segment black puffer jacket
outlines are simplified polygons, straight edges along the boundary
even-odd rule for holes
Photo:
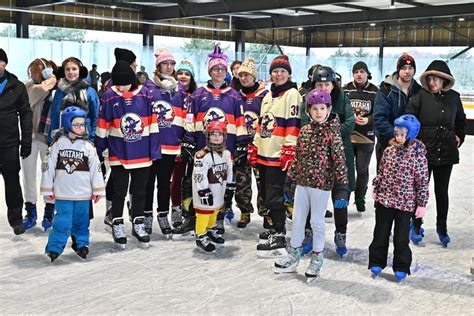
[[[418,94],[411,98],[406,108],[406,113],[415,115],[419,120],[421,124],[421,129],[417,138],[421,140],[426,146],[427,153],[426,155],[429,165],[436,166],[459,163],[459,154],[455,136],[459,137],[462,145],[465,137],[465,123],[466,117],[463,108],[459,93],[453,90],[443,91],[433,94],[422,88]]]

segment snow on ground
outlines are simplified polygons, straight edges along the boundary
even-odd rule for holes
[[[367,268],[369,246],[374,225],[373,201],[368,197],[368,211],[360,216],[352,204],[349,210],[348,241],[349,254],[343,259],[339,259],[334,250],[333,237],[334,226],[333,219],[327,220],[325,262],[320,278],[311,285],[306,284],[304,274],[309,258],[302,259],[297,274],[277,275],[271,271],[272,260],[257,259],[255,249],[262,222],[257,214],[252,214],[252,222],[247,230],[239,231],[233,224],[227,228],[225,247],[216,255],[207,255],[197,250],[193,241],[167,241],[160,233],[156,221],[149,250],[143,250],[130,236],[126,251],[116,250],[110,233],[104,229],[103,218],[105,204],[102,200],[95,209],[95,218],[91,223],[91,251],[86,261],[79,258],[68,245],[63,255],[52,265],[43,251],[48,236],[37,226],[21,236],[14,236],[7,223],[5,200],[1,197],[0,236],[0,314],[198,314],[246,314],[418,314],[459,314],[474,315],[474,287],[471,273],[473,250],[472,235],[473,231],[474,137],[469,136],[461,149],[461,164],[454,167],[450,190],[450,210],[448,228],[452,241],[448,248],[441,247],[435,229],[435,201],[432,189],[426,217],[425,238],[420,246],[410,245],[413,253],[412,275],[400,285],[395,282],[390,266],[386,268],[378,280],[372,279]],[[375,156],[370,170],[374,175]],[[129,236],[131,227],[127,222],[126,227]]]

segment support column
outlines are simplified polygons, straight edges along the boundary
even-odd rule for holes
[[[305,37],[306,59],[306,69],[309,69],[311,64],[310,58],[311,40],[311,32],[309,31],[305,31],[304,35]]]
[[[379,54],[379,63],[378,67],[381,80],[384,80],[383,65],[384,46],[385,27],[385,25],[383,25],[381,26],[380,35]]]
[[[149,46],[153,51],[154,41],[154,26],[149,24],[144,24],[143,27],[143,33],[142,31],[143,39],[143,46]]]
[[[245,33],[242,31],[235,31],[235,52],[236,60],[241,60],[242,62],[245,58]]]
[[[17,38],[29,38],[29,32],[28,28],[29,24],[29,14],[25,12],[17,12],[16,15],[15,19],[16,25],[16,34]]]

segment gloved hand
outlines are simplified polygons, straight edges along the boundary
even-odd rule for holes
[[[206,189],[197,191],[200,198],[202,204],[205,205],[212,206],[213,204],[213,196],[212,191],[208,188]]]
[[[421,207],[419,205],[416,209],[415,213],[415,217],[418,218],[422,218],[424,217],[426,212],[426,208],[425,207]]]
[[[282,171],[284,171],[288,170],[291,166],[292,161],[294,160],[296,155],[295,146],[282,145],[284,146],[281,147],[280,166]]]
[[[253,145],[254,144],[249,144],[248,147],[248,153],[247,157],[249,165],[254,168],[257,166],[257,154],[258,150],[257,146]]]
[[[31,144],[22,144],[20,148],[20,155],[22,159],[24,159],[28,157],[31,153]]]
[[[54,195],[49,195],[48,198],[52,201],[56,200],[55,199],[55,195],[53,194]]]
[[[225,192],[224,199],[226,206],[232,203],[232,201],[236,187],[235,183],[227,183],[226,189]]]
[[[99,195],[94,195],[93,194],[92,199],[96,205],[97,202],[98,203],[101,198],[101,196]]]
[[[187,141],[183,141],[181,145],[181,156],[186,162],[190,162],[193,161],[194,157],[194,155],[196,152],[196,145],[188,142]]]
[[[241,166],[246,164],[247,162],[248,149],[248,145],[246,144],[237,144],[234,154],[234,164],[237,165]]]
[[[344,199],[339,199],[335,200],[334,204],[334,208],[346,208],[348,205],[348,200]]]

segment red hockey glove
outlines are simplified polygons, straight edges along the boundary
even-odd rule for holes
[[[247,157],[249,165],[254,168],[257,166],[257,154],[258,150],[257,146],[253,145],[254,144],[249,144],[248,147],[248,153]]]
[[[281,147],[280,166],[283,172],[284,171],[288,171],[291,166],[292,161],[295,159],[296,154],[295,150],[295,146],[293,146],[285,145]]]

